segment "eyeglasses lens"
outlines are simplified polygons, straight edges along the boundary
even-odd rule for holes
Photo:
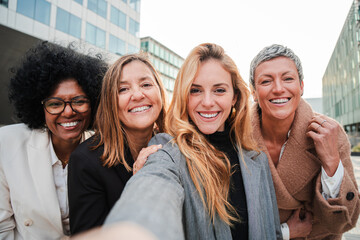
[[[90,104],[89,100],[85,98],[80,98],[76,99],[72,99],[71,101],[67,102],[57,99],[50,99],[46,101],[44,105],[47,111],[52,114],[59,114],[63,112],[65,108],[65,104],[68,103],[69,103],[74,111],[81,113],[88,111]]]

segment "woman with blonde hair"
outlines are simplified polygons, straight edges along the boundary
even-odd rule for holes
[[[160,146],[147,147],[148,142],[154,134],[155,130],[161,132],[165,131],[165,117],[166,113],[165,92],[158,74],[145,54],[131,54],[122,57],[115,62],[106,73],[103,82],[99,106],[95,121],[95,135],[77,148],[71,156],[69,167],[69,177],[68,181],[70,216],[70,232],[74,234],[102,224],[112,207],[120,196],[127,181],[145,162],[149,154],[155,152]]]
[[[253,150],[257,148],[251,137],[251,126],[249,113],[249,91],[232,59],[224,52],[223,48],[215,44],[206,43],[195,47],[186,59],[177,76],[173,97],[166,120],[169,134],[157,134],[148,144],[162,144],[163,148],[151,155],[142,169],[128,183],[121,198],[115,205],[105,223],[125,222],[134,223],[161,239],[280,239],[281,235],[275,195],[266,156]]]

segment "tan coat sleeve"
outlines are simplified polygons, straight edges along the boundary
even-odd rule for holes
[[[350,155],[350,144],[343,130],[339,135],[339,142],[338,140],[340,157],[344,167],[344,175],[340,189],[339,196],[336,198],[325,200],[321,193],[322,192],[321,183],[321,171],[316,180],[316,189],[314,198],[314,215],[319,217],[321,220],[321,224],[331,233],[337,234],[345,232],[355,227],[360,211],[360,197],[355,177]]]

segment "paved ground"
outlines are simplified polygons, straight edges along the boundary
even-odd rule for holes
[[[358,220],[356,228],[353,229],[343,235],[343,240],[360,240],[360,220]],[[354,168],[355,176],[360,190],[360,157],[358,156],[352,156],[352,160]]]

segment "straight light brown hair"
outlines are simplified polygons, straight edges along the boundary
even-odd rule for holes
[[[199,194],[213,221],[216,214],[218,214],[222,220],[231,225],[233,221],[238,221],[235,210],[228,201],[228,196],[230,183],[231,167],[229,160],[224,153],[217,150],[212,146],[192,122],[187,111],[187,107],[191,86],[202,63],[210,59],[219,62],[224,69],[231,74],[232,84],[236,98],[236,102],[230,116],[227,120],[230,126],[230,133],[234,138],[234,145],[242,157],[242,149],[251,150],[257,149],[255,142],[252,138],[252,129],[250,121],[249,100],[250,93],[245,82],[243,81],[235,64],[231,58],[224,52],[223,48],[215,44],[206,43],[198,46],[193,49],[185,60],[179,72],[176,80],[172,102],[171,102],[166,120],[169,132],[174,137],[174,141],[179,147],[180,151],[184,154],[191,177]]]
[[[131,54],[123,56],[116,61],[108,70],[105,75],[102,86],[99,107],[95,119],[95,139],[99,139],[99,143],[94,147],[95,149],[103,145],[104,147],[104,151],[101,157],[104,166],[111,167],[122,163],[129,172],[132,168],[126,163],[124,154],[125,148],[124,143],[127,141],[126,132],[119,118],[118,103],[118,97],[119,93],[121,76],[124,66],[133,61],[140,61],[147,65],[147,66],[151,71],[159,87],[162,103],[162,107],[159,115],[155,123],[155,128],[160,132],[165,132],[166,102],[166,95],[163,84],[157,72],[151,63],[148,57],[145,53],[139,53],[135,54]]]

